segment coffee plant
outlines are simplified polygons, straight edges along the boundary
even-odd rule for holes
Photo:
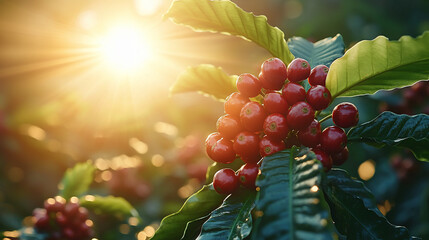
[[[341,35],[324,39],[314,43],[299,37],[293,37],[286,41],[281,30],[268,24],[266,17],[246,12],[230,1],[188,0],[175,0],[165,16],[174,22],[190,27],[196,31],[216,32],[237,36],[253,42],[266,49],[274,57],[262,63],[259,75],[247,73],[238,76],[225,73],[221,68],[205,64],[187,69],[170,89],[174,93],[197,91],[224,101],[226,115],[219,117],[216,132],[209,135],[206,141],[207,155],[216,162],[207,171],[207,185],[188,199],[179,211],[164,218],[152,239],[397,239],[414,239],[406,228],[391,224],[379,210],[374,197],[364,183],[351,177],[347,171],[331,167],[332,163],[340,166],[348,157],[347,143],[365,143],[382,148],[386,146],[409,149],[419,161],[428,161],[429,116],[424,114],[404,115],[384,111],[377,117],[367,122],[359,122],[357,108],[344,100],[363,95],[370,95],[382,90],[389,90],[405,87],[429,78],[429,32],[415,38],[405,36],[394,42],[382,36],[370,41],[361,41],[346,51]],[[320,123],[332,117],[334,125],[321,130]],[[332,112],[325,110],[334,100],[339,103]]]
[[[214,132],[207,136],[205,143],[207,156],[215,162],[207,169],[204,187],[188,198],[179,210],[163,219],[151,240],[230,239],[280,240],[288,239],[416,239],[407,228],[390,223],[378,205],[376,197],[363,182],[352,177],[346,170],[334,167],[356,159],[349,151],[349,146],[362,143],[378,147],[381,154],[387,146],[401,150],[389,162],[401,181],[405,182],[414,175],[420,162],[429,162],[429,120],[427,102],[429,91],[429,31],[416,38],[405,36],[394,42],[381,35],[373,40],[360,41],[347,50],[340,34],[313,43],[301,37],[293,37],[285,40],[285,35],[279,28],[269,25],[265,16],[258,16],[245,11],[229,0],[174,0],[164,17],[199,32],[205,31],[236,36],[252,42],[267,50],[273,56],[260,63],[262,68],[237,75],[228,75],[222,68],[207,64],[191,67],[181,74],[171,88],[171,93],[198,92],[223,102],[225,115],[219,117]],[[46,200],[43,207],[35,209],[29,226],[25,226],[14,235],[4,234],[7,239],[88,239],[98,236],[93,229],[98,223],[91,219],[95,214],[112,216],[132,227],[129,231],[134,237],[142,228],[140,215],[125,198],[87,194],[96,170],[92,162],[78,164],[67,171],[60,184],[58,194]],[[370,95],[371,99],[382,102],[379,116],[366,122],[359,118],[359,109],[351,102],[363,95]],[[117,183],[116,192],[127,191],[123,183]],[[420,232],[425,236],[429,236],[427,224]],[[400,104],[397,98],[403,98],[405,104]],[[142,196],[135,192],[136,200]]]

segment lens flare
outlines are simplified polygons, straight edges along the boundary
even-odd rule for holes
[[[104,59],[109,66],[115,69],[127,72],[132,72],[143,66],[143,64],[153,55],[148,41],[145,37],[142,32],[135,28],[131,27],[119,27],[110,31],[105,37],[101,39],[100,46],[100,51]]]

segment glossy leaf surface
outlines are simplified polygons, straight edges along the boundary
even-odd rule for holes
[[[256,216],[254,228],[252,231],[252,239],[264,240],[265,239],[274,239],[278,240],[289,239],[332,239],[330,224],[328,220],[329,212],[326,206],[321,189],[322,164],[316,160],[315,154],[306,149],[298,153],[295,149],[292,150],[288,149],[264,158],[261,168],[261,174],[257,180],[257,184],[260,188],[259,195],[256,202]]]
[[[203,64],[195,67],[189,67],[186,71],[179,75],[178,79],[176,81],[170,89],[170,93],[198,92],[215,98],[221,100],[225,100],[225,98],[233,92],[237,91],[236,85],[237,75],[229,75],[224,72],[222,68],[207,64]]]
[[[359,141],[381,146],[388,145],[388,146],[403,147],[412,150],[416,157],[420,160],[429,161],[429,115],[424,114],[420,114],[412,116],[406,115],[400,115],[390,112],[384,112],[374,119],[351,129],[348,133],[348,142]]]
[[[324,181],[323,189],[327,200],[331,210],[331,214],[336,226],[337,230],[348,239],[412,239],[408,231],[405,227],[401,227],[390,224],[377,207],[374,196],[364,185],[361,181],[352,179],[346,171],[339,169],[332,169],[327,175],[326,183]]]
[[[365,94],[372,94],[379,90],[387,90],[410,85],[418,81],[429,79],[429,30],[422,35],[416,38],[405,36],[401,37],[398,41],[389,41],[385,36],[380,36],[370,41],[367,40],[359,42],[347,51],[344,56],[334,61],[331,66],[327,77],[326,86],[330,91],[333,98],[341,96],[353,96]]]
[[[201,31],[218,32],[238,36],[251,41],[261,46],[270,52],[274,56],[280,58],[285,64],[289,64],[294,58],[288,47],[287,43],[284,39],[284,33],[278,28],[269,25],[265,16],[256,16],[252,13],[247,12],[238,7],[234,2],[223,0],[174,0],[165,17],[172,19],[172,21],[178,24],[182,24],[190,27],[196,31]]]
[[[80,163],[76,164],[73,168],[67,170],[61,182],[60,187],[60,195],[66,199],[68,199],[74,196],[79,196],[87,191],[93,179],[95,168],[91,163],[88,162],[84,163]]]
[[[177,239],[180,240],[183,235],[188,222],[198,219],[207,215],[211,213],[215,209],[221,205],[223,200],[224,200],[225,196],[217,193],[214,189],[212,184],[206,185],[199,191],[188,198],[182,207],[179,211],[166,217],[161,221],[161,225],[156,232],[152,240],[161,239],[166,239],[173,240]]]
[[[251,210],[253,209],[255,200],[256,192],[246,189],[238,189],[240,190],[227,197],[220,207],[213,211],[209,219],[203,225],[201,233],[196,240],[209,240],[213,239],[238,240],[243,239],[249,235],[252,228],[252,223]]]
[[[98,214],[106,214],[115,216],[121,218],[132,216],[137,217],[138,215],[137,211],[132,206],[128,201],[120,197],[106,196],[108,197],[98,196],[87,196],[80,199],[80,205]]]

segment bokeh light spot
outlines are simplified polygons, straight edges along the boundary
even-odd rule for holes
[[[359,176],[361,179],[366,181],[370,179],[374,176],[375,172],[375,162],[372,160],[368,160],[364,162],[359,166],[358,171]]]

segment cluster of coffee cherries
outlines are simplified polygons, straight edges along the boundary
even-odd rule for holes
[[[33,214],[35,221],[34,227],[38,232],[47,233],[49,237],[46,239],[53,240],[78,240],[91,239],[92,234],[91,223],[88,223],[88,212],[86,208],[80,206],[77,198],[73,198],[68,202],[63,198],[57,195],[56,197],[47,199],[44,203],[44,208],[38,208],[34,210]]]
[[[268,156],[294,145],[311,147],[327,172],[333,163],[337,165],[344,163],[348,156],[348,150],[346,146],[347,138],[343,129],[356,125],[358,121],[358,110],[352,103],[342,103],[334,108],[332,115],[335,125],[322,130],[320,124],[315,118],[315,113],[328,107],[331,102],[331,94],[325,86],[326,78],[329,68],[323,65],[318,65],[312,69],[307,61],[297,57],[287,67],[279,58],[271,58],[263,62],[260,73],[258,77],[248,73],[241,74],[236,81],[238,91],[227,97],[224,107],[226,114],[220,117],[217,122],[217,132],[210,134],[206,140],[206,150],[209,157],[214,161],[227,164],[233,162],[237,155],[246,163],[235,173],[232,169],[226,168],[218,171],[214,176],[213,184],[216,191],[223,194],[233,193],[240,183],[244,186],[255,189],[255,180],[259,172],[258,162],[263,157]],[[307,78],[311,88],[307,91],[299,83]],[[258,101],[259,95],[263,96],[263,100]]]

